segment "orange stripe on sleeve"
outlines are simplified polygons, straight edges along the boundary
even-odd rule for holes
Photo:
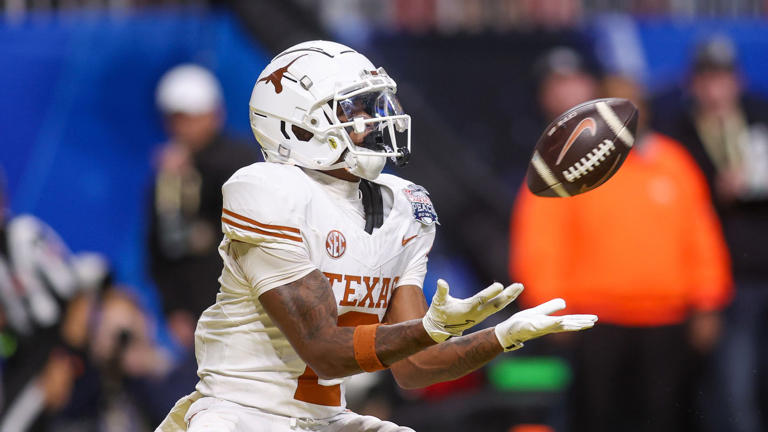
[[[276,230],[294,232],[292,233],[300,234],[300,230],[297,228],[282,226],[264,224],[241,215],[240,215],[225,208],[222,209],[223,213],[229,216],[240,220],[257,226],[263,228]]]
[[[251,227],[237,223],[226,218],[222,216],[221,221],[224,223],[243,230],[249,231],[263,235],[286,239],[298,242],[303,244],[303,239],[300,237],[292,236],[285,234],[267,231],[256,228]]]

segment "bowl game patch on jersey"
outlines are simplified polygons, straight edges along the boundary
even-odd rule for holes
[[[425,225],[430,225],[437,222],[439,224],[436,212],[427,192],[426,189],[421,186],[415,184],[411,184],[406,187],[403,190],[407,199],[411,205],[414,219],[415,219]]]

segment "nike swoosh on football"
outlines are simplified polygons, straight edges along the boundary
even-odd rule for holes
[[[565,144],[560,152],[556,161],[556,165],[559,165],[563,158],[567,152],[571,147],[575,141],[581,134],[584,130],[589,130],[592,136],[594,136],[596,132],[596,124],[595,120],[591,117],[587,117],[580,122],[572,132],[568,138]]]
[[[419,235],[414,235],[412,236],[407,238],[403,237],[402,242],[402,246],[406,246],[406,244],[410,242],[412,240],[418,236]]]

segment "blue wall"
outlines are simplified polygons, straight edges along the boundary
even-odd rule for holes
[[[643,46],[649,73],[649,79],[656,88],[680,84],[685,78],[687,71],[687,64],[691,51],[699,41],[714,34],[728,35],[733,40],[738,52],[741,69],[749,89],[768,96],[768,31],[768,21],[760,19],[724,20],[709,19],[693,21],[659,20],[641,20],[638,27]]]
[[[596,18],[588,28],[596,43],[595,56],[610,70],[623,70],[627,72],[638,72],[650,91],[662,91],[685,83],[688,72],[688,64],[697,43],[714,35],[725,35],[733,40],[748,89],[768,95],[768,40],[768,19],[707,19],[655,18],[632,19],[626,16],[609,14]],[[639,63],[631,58],[635,54],[639,55]]]
[[[246,106],[253,83],[270,56],[250,40],[231,15],[221,12],[209,14],[191,10],[183,12],[159,11],[116,17],[94,12],[51,16],[33,16],[21,23],[0,22],[0,132],[0,163],[6,172],[12,213],[33,213],[52,225],[75,251],[90,250],[103,252],[113,261],[119,279],[139,287],[150,307],[154,302],[143,271],[145,196],[150,181],[153,152],[164,138],[159,116],[154,105],[154,86],[164,71],[177,63],[193,61],[208,67],[221,79],[227,103],[229,129],[245,137],[250,136]]]

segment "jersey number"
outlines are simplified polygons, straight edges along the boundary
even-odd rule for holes
[[[314,404],[328,406],[341,406],[341,390],[340,385],[325,386],[319,384],[317,374],[307,365],[303,374],[298,377],[298,384],[294,395],[294,399]],[[354,311],[350,311],[339,316],[337,322],[340,327],[354,327],[360,325],[377,324],[379,321],[378,315]]]

